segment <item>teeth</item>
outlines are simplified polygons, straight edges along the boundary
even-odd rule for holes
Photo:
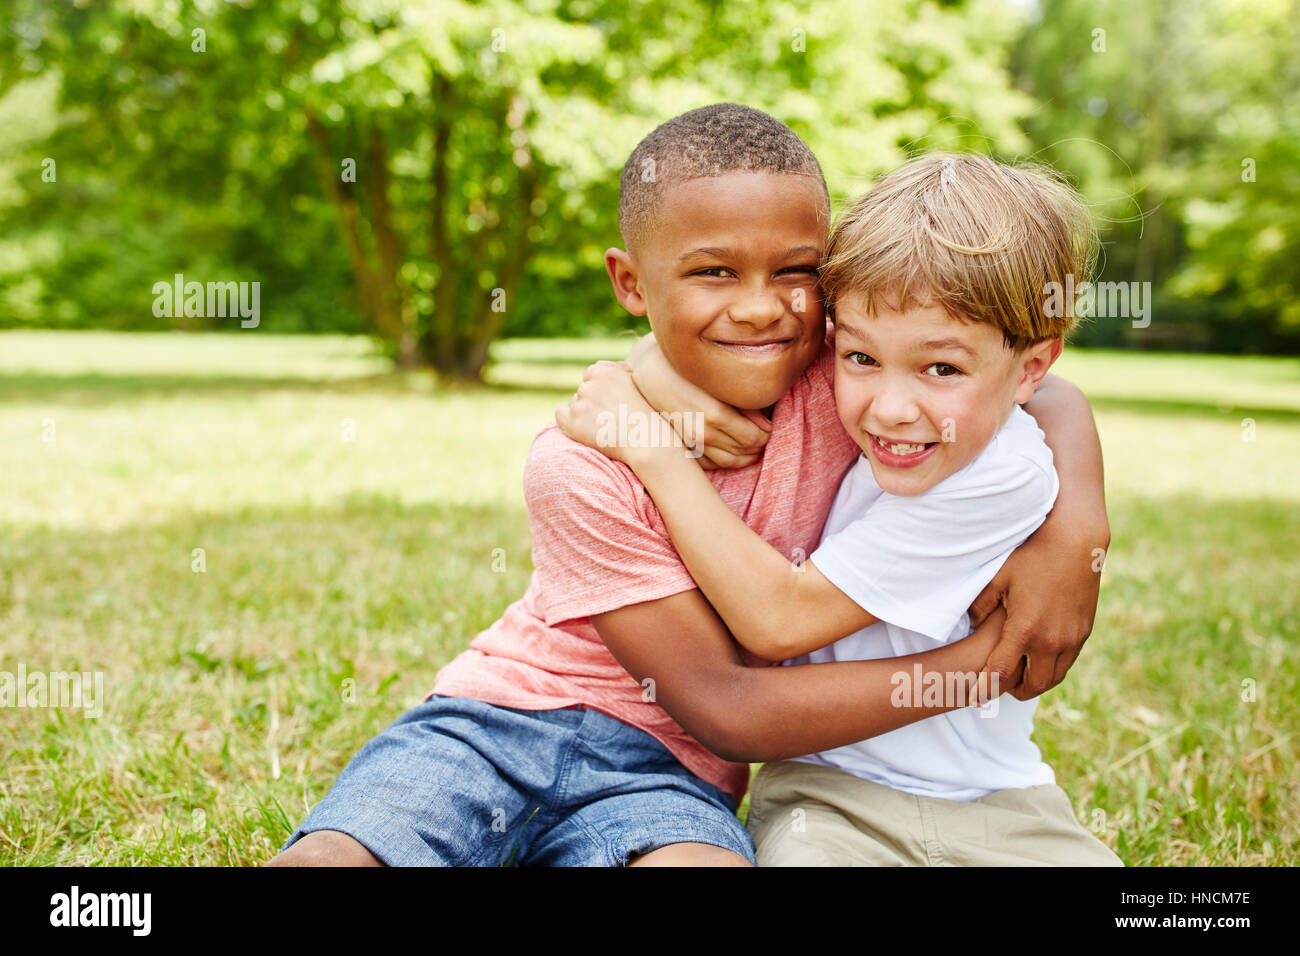
[[[922,443],[896,444],[887,444],[878,437],[873,436],[878,445],[888,450],[895,455],[907,455],[917,453],[925,449],[926,445]]]

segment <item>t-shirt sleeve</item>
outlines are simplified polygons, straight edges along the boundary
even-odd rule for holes
[[[695,589],[696,585],[667,537],[656,530],[648,515],[648,496],[629,468],[568,438],[556,428],[548,428],[536,437],[524,469],[524,487],[532,534],[532,556],[546,625],[550,626]]]
[[[1042,523],[1055,501],[1058,485],[1048,449],[1041,445],[1042,454],[1004,454],[982,459],[921,495],[902,497],[882,493],[860,518],[825,539],[811,557],[814,565],[840,590],[881,621],[946,642],[971,604],[1014,550]]]

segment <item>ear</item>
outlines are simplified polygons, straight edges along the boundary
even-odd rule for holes
[[[605,264],[612,283],[615,295],[621,305],[632,315],[642,316],[647,314],[648,306],[641,287],[637,265],[629,253],[618,248],[609,248],[605,254]]]
[[[1044,339],[1030,345],[1017,358],[1018,379],[1014,401],[1018,404],[1022,404],[1030,399],[1052,365],[1060,356],[1064,341],[1060,338]]]

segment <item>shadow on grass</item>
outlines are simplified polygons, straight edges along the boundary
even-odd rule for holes
[[[1157,550],[1176,541],[1178,558],[1185,558],[1189,549],[1201,548],[1217,563],[1264,561],[1270,572],[1278,571],[1277,546],[1300,535],[1300,514],[1291,501],[1256,496],[1232,499],[1183,493],[1169,496],[1116,496],[1107,503],[1112,535],[1112,549],[1140,545],[1149,550]]]
[[[1300,408],[1270,407],[1215,402],[1210,400],[1195,401],[1129,397],[1088,396],[1094,411],[1113,411],[1173,417],[1222,418],[1226,416],[1263,418],[1290,421],[1300,421]]]
[[[256,629],[270,621],[303,623],[319,629],[320,640],[350,640],[356,629],[418,632],[455,611],[450,643],[434,649],[452,655],[524,593],[531,570],[530,530],[523,505],[408,504],[388,495],[358,494],[328,505],[246,506],[224,512],[184,513],[112,532],[0,526],[0,564],[27,568],[25,605],[35,619],[77,618],[95,633],[106,632],[116,622],[156,636],[160,642],[236,621]],[[11,611],[16,596],[0,586],[0,621]],[[194,565],[200,548],[203,565]]]
[[[49,401],[88,406],[174,396],[217,396],[239,393],[250,394],[287,391],[325,394],[374,393],[394,395],[505,394],[571,395],[573,388],[512,378],[505,381],[480,385],[439,379],[429,370],[391,372],[334,379],[224,375],[201,376],[147,372],[126,374],[80,373],[62,375],[34,372],[0,375],[0,404]],[[586,363],[575,367],[574,381],[579,382]]]

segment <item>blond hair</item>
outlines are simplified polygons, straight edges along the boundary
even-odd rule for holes
[[[1096,231],[1090,214],[1077,192],[1056,173],[1042,166],[1006,165],[981,155],[936,153],[917,158],[884,178],[845,213],[833,231],[821,275],[832,318],[836,301],[850,295],[859,296],[870,315],[880,303],[896,309],[937,304],[955,317],[996,326],[1012,349],[1065,334],[1073,323],[1073,309],[1046,308],[1051,282],[1068,289],[1088,280],[1095,261]]]

